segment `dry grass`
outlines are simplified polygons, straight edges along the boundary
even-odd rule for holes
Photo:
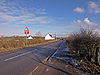
[[[3,52],[16,50],[22,48],[35,46],[39,45],[44,44],[55,41],[56,40],[48,41],[44,40],[44,38],[42,37],[34,37],[36,38],[31,40],[27,39],[26,41],[25,37],[1,37],[0,40],[0,53]]]

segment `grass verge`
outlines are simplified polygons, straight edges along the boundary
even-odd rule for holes
[[[56,40],[51,40],[47,41],[43,39],[45,38],[37,38],[30,40],[27,39],[27,40],[23,37],[8,37],[10,38],[6,37],[2,37],[4,38],[0,38],[0,53],[2,53],[6,52],[19,50],[23,48],[32,47],[44,44],[48,44],[47,43],[58,41]]]

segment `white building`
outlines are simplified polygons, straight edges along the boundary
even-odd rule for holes
[[[26,39],[33,39],[32,36],[30,36]]]
[[[45,40],[54,40],[56,38],[53,38],[51,34],[47,34],[45,37]]]

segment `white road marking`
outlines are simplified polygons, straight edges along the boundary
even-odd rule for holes
[[[33,51],[29,52],[27,52],[16,56],[3,60],[6,61],[11,60],[24,55],[31,53]]]

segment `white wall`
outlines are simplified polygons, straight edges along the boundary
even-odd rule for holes
[[[56,38],[52,38],[48,33],[45,37],[45,40],[52,40]]]

